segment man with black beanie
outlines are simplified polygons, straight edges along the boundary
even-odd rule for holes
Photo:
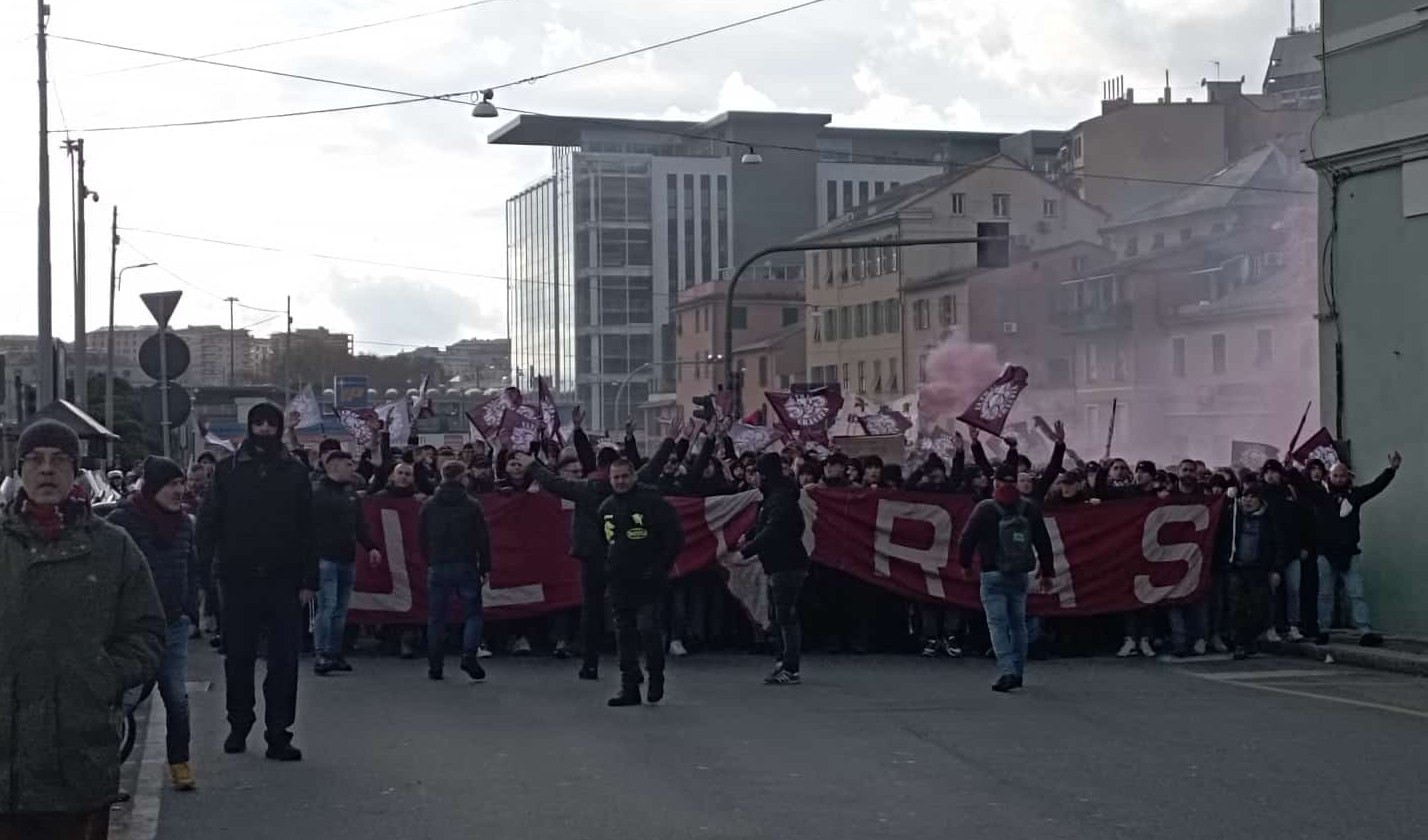
[[[247,414],[248,435],[236,453],[220,462],[198,518],[199,562],[213,561],[221,595],[226,649],[227,713],[231,731],[224,744],[225,753],[242,753],[255,720],[254,672],[258,640],[265,630],[268,639],[264,689],[267,757],[276,761],[299,761],[302,753],[291,744],[291,727],[295,721],[298,667],[304,607],[312,602],[318,579],[312,520],[312,488],[306,468],[282,446],[283,413],[271,403],[258,403]]]
[[[754,526],[740,541],[739,550],[744,557],[758,557],[768,579],[770,596],[781,649],[778,665],[764,681],[770,685],[794,685],[800,683],[801,627],[797,608],[800,592],[808,574],[810,559],[803,545],[804,519],[800,506],[800,489],[784,475],[782,460],[776,453],[764,453],[758,459],[752,477],[753,485],[763,493]]]

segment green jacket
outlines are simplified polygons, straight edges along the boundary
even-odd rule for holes
[[[83,812],[108,806],[118,793],[118,712],[122,691],[150,681],[157,673],[166,634],[163,608],[143,555],[126,532],[92,515],[86,505],[75,504],[66,510],[67,524],[55,541],[43,541],[12,505],[0,514],[0,812]]]

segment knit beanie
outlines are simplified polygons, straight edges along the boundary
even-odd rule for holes
[[[765,480],[776,480],[783,476],[783,461],[779,454],[770,452],[761,454],[756,461],[756,470]]]
[[[143,464],[141,494],[151,498],[160,490],[173,480],[185,478],[184,472],[176,462],[160,456],[149,456]]]
[[[63,423],[50,419],[42,419],[32,423],[23,430],[18,441],[18,457],[22,459],[37,448],[55,448],[67,455],[77,463],[80,456],[80,442],[76,432]]]

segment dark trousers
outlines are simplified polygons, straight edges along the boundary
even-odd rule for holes
[[[613,611],[622,683],[624,688],[631,689],[643,681],[639,655],[643,652],[652,679],[663,677],[665,666],[662,607],[666,580],[614,581],[609,583],[609,598]]]
[[[798,608],[799,595],[809,572],[805,569],[776,572],[769,575],[769,591],[777,640],[780,648],[780,660],[785,671],[797,674],[800,668],[802,641],[801,623]]]
[[[428,572],[428,662],[432,669],[441,670],[444,657],[444,646],[451,598],[454,594],[459,600],[463,615],[462,657],[475,656],[480,645],[483,623],[481,575],[474,565],[446,563],[429,566]]]
[[[1234,629],[1236,647],[1252,648],[1258,638],[1270,625],[1270,613],[1271,595],[1268,571],[1253,569],[1235,569],[1229,573],[1229,595],[1232,625]]]
[[[0,840],[104,840],[108,835],[109,811],[107,807],[94,812],[70,813],[34,813],[0,814]]]
[[[225,661],[228,721],[234,730],[243,733],[250,731],[255,722],[255,669],[258,641],[263,631],[267,632],[266,676],[263,685],[266,729],[265,736],[270,744],[287,743],[291,740],[290,729],[295,721],[299,654],[301,645],[303,612],[295,584],[270,581],[222,581],[224,635],[227,653]]]
[[[606,592],[607,582],[604,558],[581,559],[582,604],[580,622],[580,637],[584,665],[593,667],[598,665],[600,647],[603,642],[605,633]]]

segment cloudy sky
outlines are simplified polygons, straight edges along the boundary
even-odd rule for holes
[[[485,145],[485,136],[506,120],[472,120],[468,107],[430,102],[323,115],[200,127],[113,131],[84,130],[349,106],[393,96],[186,62],[128,70],[160,59],[55,38],[50,46],[50,125],[86,137],[89,183],[102,200],[90,205],[88,321],[92,329],[106,319],[107,221],[115,203],[125,232],[119,265],[155,260],[162,266],[129,273],[117,303],[119,324],[147,322],[139,293],[176,288],[184,290],[176,324],[228,323],[228,295],[258,309],[281,309],[290,294],[296,325],[351,331],[367,353],[505,333],[503,200],[548,171],[549,154],[541,149]],[[1168,68],[1177,98],[1198,95],[1201,77],[1248,77],[1247,89],[1258,91],[1273,38],[1288,28],[1288,0],[829,0],[816,6],[633,58],[500,91],[497,104],[546,113],[704,119],[723,110],[808,110],[835,114],[835,124],[983,130],[1064,129],[1096,113],[1102,78],[1118,75],[1153,99]],[[217,56],[212,60],[418,93],[450,92],[496,85],[792,5],[793,0],[493,0],[482,5],[344,33]],[[52,0],[51,34],[191,57],[456,6],[460,0],[257,0],[226,4],[96,0]],[[0,334],[35,332],[36,81],[33,3],[10,0],[0,10],[0,151],[6,164],[0,182]],[[67,340],[72,334],[70,170],[53,137],[55,330]],[[283,327],[281,317],[239,308],[237,321],[260,334]],[[155,231],[279,248],[275,253],[177,239]],[[314,253],[410,266],[402,269],[301,256]]]

